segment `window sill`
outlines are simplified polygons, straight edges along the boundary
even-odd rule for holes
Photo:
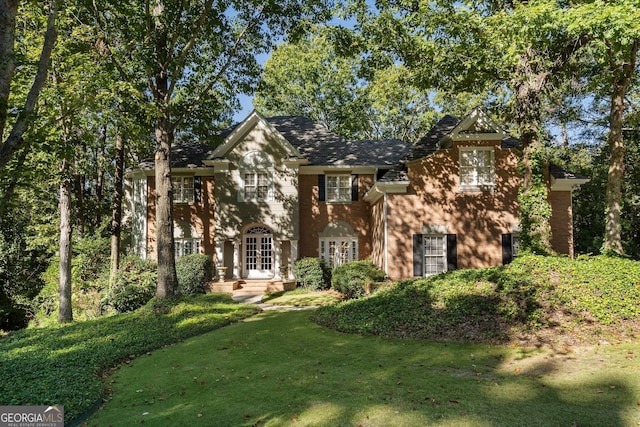
[[[495,192],[495,185],[489,184],[485,185],[460,185],[459,188],[459,192],[463,193],[474,192]]]

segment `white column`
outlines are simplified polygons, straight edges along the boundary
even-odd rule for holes
[[[216,252],[216,266],[224,266],[224,246],[225,240],[218,240],[220,241],[216,241],[215,254]]]
[[[290,266],[289,270],[293,276],[293,264],[298,258],[298,240],[290,240]]]
[[[281,253],[281,242],[278,240],[274,239],[272,243],[273,243],[273,256],[274,266],[273,264],[274,272],[274,279],[280,279],[281,277],[280,273]]]
[[[233,258],[234,262],[233,267],[233,279],[238,279],[240,278],[240,274],[239,270],[241,263],[240,243],[240,239],[237,239],[233,241],[234,249],[234,253]]]

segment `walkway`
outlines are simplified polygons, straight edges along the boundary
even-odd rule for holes
[[[320,306],[291,306],[275,305],[262,302],[263,294],[247,295],[238,294],[231,296],[233,300],[238,302],[256,304],[263,310],[268,311],[295,311],[310,310],[318,308]]]

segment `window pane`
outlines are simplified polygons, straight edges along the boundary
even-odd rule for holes
[[[351,175],[328,175],[326,178],[326,195],[327,201],[351,201]]]
[[[424,236],[425,270],[425,275],[427,276],[437,274],[446,271],[446,257],[444,236]]]

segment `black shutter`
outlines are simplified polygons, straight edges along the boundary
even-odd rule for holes
[[[456,234],[446,234],[446,241],[447,245],[446,249],[447,253],[447,271],[457,270],[457,238]]]
[[[325,201],[326,199],[325,177],[325,176],[326,175],[318,175],[318,193],[319,201]]]
[[[512,241],[512,234],[502,234],[502,262],[504,266],[509,263],[513,260]]]
[[[351,177],[351,182],[352,188],[351,186],[352,191],[351,200],[353,201],[357,201],[358,199],[358,175],[356,174],[352,174]]]
[[[413,234],[413,277],[424,277],[424,240],[422,234]]]
[[[200,176],[194,176],[194,202],[198,203],[202,202],[202,180]]]

